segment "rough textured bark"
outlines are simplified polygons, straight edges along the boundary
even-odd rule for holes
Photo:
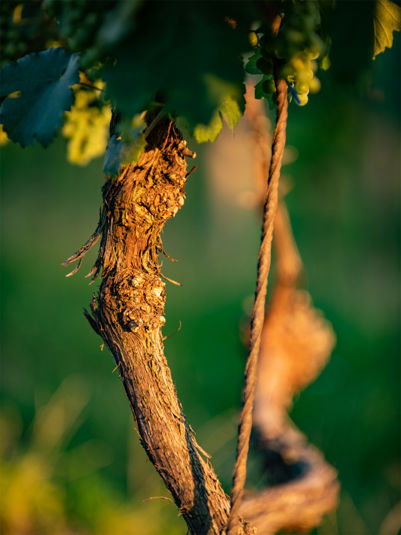
[[[85,313],[95,331],[100,334],[113,355],[136,421],[142,445],[171,493],[191,532],[201,535],[223,533],[228,518],[229,502],[204,452],[198,445],[183,413],[163,350],[162,328],[164,321],[165,286],[157,256],[163,249],[160,234],[166,221],[175,215],[184,203],[187,172],[186,156],[192,156],[181,136],[172,123],[162,121],[152,132],[148,139],[148,146],[138,163],[124,168],[118,178],[107,180],[103,188],[103,206],[98,227],[94,234],[82,248],[65,262],[80,261],[89,248],[101,237],[99,255],[91,274],[95,277],[100,271],[103,278],[98,295],[91,303],[91,314]],[[248,528],[242,526],[240,533],[249,533]]]
[[[93,329],[103,338],[114,358],[135,418],[143,447],[171,493],[191,533],[199,535],[225,534],[230,504],[205,453],[196,442],[192,430],[183,413],[163,350],[162,328],[164,321],[165,286],[157,257],[163,250],[160,234],[166,221],[177,213],[185,199],[184,187],[188,176],[185,157],[192,156],[179,132],[172,123],[161,121],[148,136],[148,146],[137,164],[127,165],[116,179],[108,179],[103,188],[103,204],[97,229],[85,245],[66,261],[66,265],[78,260],[78,265],[71,273],[75,273],[87,251],[100,239],[99,255],[89,276],[103,276],[98,296],[93,298],[90,312],[85,313]],[[335,471],[326,463],[318,451],[308,445],[302,435],[289,424],[286,411],[294,390],[314,378],[327,358],[332,342],[332,331],[309,311],[305,316],[313,329],[324,327],[326,340],[320,360],[316,360],[316,344],[304,346],[304,359],[299,359],[299,342],[308,332],[308,322],[299,322],[294,344],[289,346],[286,336],[294,318],[294,302],[306,304],[293,296],[295,273],[285,278],[284,287],[276,291],[264,328],[255,413],[261,448],[266,455],[266,469],[272,474],[272,452],[279,460],[275,467],[292,472],[288,480],[246,499],[240,509],[242,519],[236,531],[238,535],[255,533],[270,534],[282,529],[301,530],[310,528],[318,524],[323,514],[335,506],[338,487]],[[282,275],[300,264],[293,260],[298,255],[288,244],[288,231],[277,241]],[[285,222],[280,210],[276,223],[276,237]],[[283,362],[286,374],[277,373],[279,362]],[[306,363],[312,364],[312,370],[306,371]],[[275,390],[275,380],[283,386]]]

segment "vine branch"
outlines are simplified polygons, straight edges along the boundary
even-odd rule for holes
[[[290,420],[288,414],[294,394],[313,381],[327,362],[335,341],[335,336],[331,327],[320,312],[314,308],[309,295],[305,290],[298,289],[303,272],[302,260],[295,242],[287,209],[283,198],[280,199],[275,220],[273,243],[276,255],[276,277],[269,308],[264,321],[258,367],[253,419],[255,443],[270,481],[270,487],[256,494],[248,495],[241,504],[240,514],[260,533],[271,535],[281,531],[300,532],[309,531],[320,523],[323,515],[335,509],[338,501],[339,485],[336,472],[325,460],[320,452],[312,446]],[[262,177],[266,175],[266,146],[269,142],[269,130],[261,102],[254,99],[252,88],[247,87],[247,118],[250,124],[254,143],[254,165],[257,190],[262,193],[266,187]],[[281,198],[286,187],[280,187]]]
[[[304,436],[289,419],[288,414],[294,395],[315,379],[327,362],[336,339],[331,326],[313,306],[309,294],[304,290],[297,289],[302,268],[302,264],[293,237],[285,204],[281,200],[276,218],[274,240],[277,257],[277,276],[269,310],[263,327],[255,397],[254,430],[257,445],[270,481],[270,487],[255,495],[247,497],[241,505],[241,515],[265,535],[272,535],[280,531],[308,531],[319,524],[323,515],[336,508],[338,499],[339,487],[336,470],[327,463],[318,449],[309,444]]]

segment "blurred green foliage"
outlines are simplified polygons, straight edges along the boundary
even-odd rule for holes
[[[170,500],[146,498],[168,495],[139,445],[130,410],[111,358],[80,312],[88,304],[93,290],[81,272],[72,279],[65,279],[60,263],[83,243],[96,226],[102,181],[101,160],[82,169],[66,164],[64,143],[61,139],[49,149],[15,147],[10,144],[1,149],[2,206],[1,323],[1,416],[0,517],[4,533],[66,534],[70,533],[167,535],[185,532],[185,526]],[[377,535],[385,518],[400,498],[399,421],[399,208],[400,56],[398,35],[393,49],[376,58],[372,72],[344,73],[333,57],[333,68],[322,81],[322,90],[305,109],[290,107],[287,144],[296,148],[300,157],[283,169],[296,186],[287,197],[294,230],[307,270],[308,286],[317,305],[334,325],[338,340],[332,358],[320,377],[295,401],[292,418],[338,470],[343,492],[340,507],[316,532],[322,535]],[[253,293],[259,237],[259,216],[238,206],[223,204],[218,210],[206,174],[207,147],[199,148],[198,170],[189,179],[186,205],[166,229],[164,239],[167,252],[181,261],[177,265],[163,259],[164,274],[182,282],[182,288],[169,285],[167,291],[166,352],[185,411],[228,492],[235,451],[236,415],[239,407],[245,352],[238,336],[245,298]],[[256,474],[248,481],[250,486],[258,484]],[[85,265],[89,271],[94,252]]]

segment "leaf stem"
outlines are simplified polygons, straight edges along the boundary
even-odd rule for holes
[[[79,85],[92,89],[96,90],[100,92],[102,92],[105,90],[92,85],[85,82],[79,82],[78,86]]]

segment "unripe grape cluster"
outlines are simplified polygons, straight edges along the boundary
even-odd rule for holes
[[[99,31],[108,14],[119,5],[117,0],[104,0],[100,1],[90,0],[5,0],[0,3],[0,67],[29,53],[43,50],[52,46],[62,46],[73,52],[80,52],[80,65],[85,70],[97,64],[105,56],[102,40],[99,36]]]
[[[82,68],[86,69],[92,66],[102,59],[103,53],[102,48],[97,39],[98,32],[104,17],[105,12],[113,8],[115,1],[111,0],[102,0],[101,2],[90,0],[72,0],[60,2],[60,0],[44,0],[44,5],[50,17],[54,18],[58,24],[58,31],[61,38],[66,44],[68,49],[74,52],[81,52],[80,61]]]
[[[40,48],[38,41],[38,36],[40,33],[38,29],[39,24],[36,16],[38,9],[40,12],[40,2],[25,3],[15,0],[0,2],[0,67],[23,56],[26,53]],[[32,42],[33,50],[29,50],[29,47]]]
[[[0,30],[1,34],[0,47],[1,62],[4,64],[17,58],[19,53],[23,54],[25,51],[25,46],[21,39],[19,28],[13,21],[13,15],[16,4],[9,2],[0,2]]]
[[[254,90],[257,97],[270,96],[275,101],[276,89],[274,80],[275,76],[285,79],[290,87],[290,93],[299,105],[305,105],[308,101],[308,94],[316,92],[320,89],[320,80],[315,76],[318,66],[318,60],[325,56],[328,46],[321,36],[319,2],[315,0],[283,0],[282,5],[282,21],[277,35],[273,35],[271,28],[261,27],[251,34],[251,43],[255,45],[255,54],[250,59],[246,68],[252,74],[262,74],[262,79]]]

